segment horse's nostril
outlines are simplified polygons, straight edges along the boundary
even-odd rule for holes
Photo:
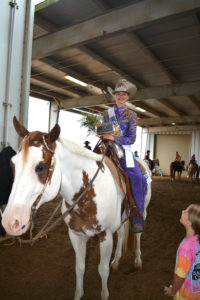
[[[15,220],[13,224],[13,228],[15,229],[19,228],[19,221],[17,220]]]

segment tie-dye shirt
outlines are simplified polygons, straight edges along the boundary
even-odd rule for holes
[[[175,270],[175,274],[179,277],[185,279],[181,287],[177,292],[173,300],[200,300],[200,244],[198,239],[198,235],[197,235],[184,239],[181,243],[177,251]]]
[[[126,105],[119,107],[118,108],[116,104],[114,106],[114,110],[115,114],[118,124],[114,124],[114,126],[116,125],[120,125],[120,128],[121,134],[117,134],[117,128],[115,128],[115,130],[114,135],[113,133],[115,143],[123,145],[130,145],[134,143],[136,138],[136,132],[137,114],[132,111],[128,109]],[[113,123],[111,119],[110,121],[109,119],[108,111],[107,110],[104,114],[104,122],[108,122],[111,121]]]

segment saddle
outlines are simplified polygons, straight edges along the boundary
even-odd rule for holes
[[[110,170],[112,174],[115,179],[119,189],[124,196],[124,198],[122,206],[122,215],[125,210],[126,216],[126,217],[124,221],[128,218],[136,217],[136,216],[140,217],[143,222],[144,222],[143,218],[139,212],[137,208],[136,202],[132,193],[130,180],[128,175],[120,165],[120,160],[116,152],[115,146],[113,142],[105,140],[101,140],[101,142],[95,147],[93,151],[97,153],[104,153],[106,148],[106,154],[104,160],[105,163]],[[141,170],[142,174],[145,174],[145,170],[143,166],[137,161],[138,164]]]

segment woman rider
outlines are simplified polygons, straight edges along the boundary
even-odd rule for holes
[[[127,173],[130,179],[132,191],[139,212],[143,217],[144,207],[144,203],[145,197],[147,190],[147,182],[146,178],[142,173],[134,157],[131,147],[134,143],[136,139],[136,132],[137,114],[134,112],[128,109],[126,103],[129,99],[130,93],[130,89],[126,80],[122,79],[118,81],[112,94],[115,100],[116,104],[111,108],[104,112],[104,122],[109,122],[113,123],[114,127],[114,134],[107,133],[103,134],[103,138],[113,141],[123,147],[124,156],[120,159],[120,163],[122,167]],[[133,220],[134,223],[132,229],[134,233],[143,232],[144,226],[142,219],[139,217],[134,217]],[[135,94],[137,90],[135,86],[133,86]],[[97,127],[101,125],[102,124],[97,124]]]

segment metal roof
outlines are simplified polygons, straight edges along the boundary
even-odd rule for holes
[[[49,5],[37,6],[35,14],[31,80],[31,95],[59,103],[60,108],[66,110],[80,109],[89,111],[100,112],[108,108],[114,101],[107,91],[107,86],[113,87],[119,78],[125,78],[136,85],[138,90],[134,98],[130,100],[129,108],[137,111],[139,118],[138,125],[146,127],[171,126],[172,122],[179,126],[184,126],[189,129],[200,129],[200,0],[139,0],[135,1],[125,0],[61,0]],[[66,74],[88,83],[87,87],[82,87],[63,78]],[[146,112],[138,112],[136,107],[144,108]]]

